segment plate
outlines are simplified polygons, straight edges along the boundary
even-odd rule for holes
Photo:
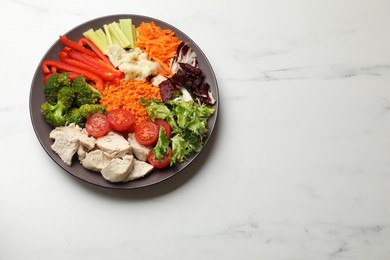
[[[76,155],[71,166],[66,165],[60,158],[51,148],[53,141],[49,138],[49,134],[53,129],[45,120],[42,116],[40,110],[41,104],[45,102],[45,97],[43,91],[43,77],[41,69],[41,65],[42,61],[47,59],[58,60],[58,54],[64,46],[58,39],[45,54],[37,68],[31,84],[29,105],[30,111],[30,115],[34,130],[39,141],[44,149],[51,158],[56,163],[67,172],[78,179],[88,183],[103,187],[117,189],[131,189],[149,186],[162,182],[172,177],[185,170],[191,163],[195,162],[199,152],[188,157],[186,161],[180,164],[161,170],[154,169],[153,171],[143,178],[124,183],[112,183],[105,180],[100,173],[87,170],[79,163]],[[149,22],[154,21],[154,23],[164,29],[169,29],[173,31],[177,37],[183,41],[187,42],[197,55],[200,68],[206,76],[205,81],[209,83],[214,97],[217,101],[214,107],[216,112],[208,119],[208,134],[205,140],[203,147],[207,144],[212,134],[217,119],[219,98],[218,95],[218,88],[216,78],[211,66],[201,49],[185,34],[173,26],[163,21],[154,18],[138,15],[121,14],[123,15],[114,15],[101,17],[84,23],[74,28],[65,34],[69,38],[74,40],[83,37],[82,33],[91,28],[97,29],[104,25],[123,18],[131,18],[136,27],[142,22]]]

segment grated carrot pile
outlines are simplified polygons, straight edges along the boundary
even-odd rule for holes
[[[176,50],[181,41],[181,40],[174,35],[174,32],[168,29],[164,29],[164,30],[159,27],[158,28],[153,21],[149,23],[142,22],[138,28],[137,26],[137,39],[135,45],[140,48],[143,52],[147,53],[149,58],[153,61],[156,61],[165,72],[161,72],[160,74],[167,77],[172,76],[172,73],[170,67],[170,61],[172,57],[176,55]]]
[[[140,105],[140,99],[143,98],[147,100],[152,98],[157,100],[161,100],[160,92],[159,88],[152,85],[151,82],[135,81],[134,80],[126,81],[122,79],[119,84],[111,85],[107,85],[105,89],[102,92],[103,96],[100,101],[100,104],[106,107],[107,111],[112,110],[116,108],[124,108],[132,111],[135,117],[135,124],[137,124],[144,120],[148,118],[147,113],[144,107]]]

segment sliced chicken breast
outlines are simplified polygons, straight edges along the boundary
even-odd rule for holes
[[[85,127],[81,132],[79,136],[80,144],[80,145],[84,146],[87,150],[90,150],[94,148],[95,147],[96,139],[93,137],[88,135],[87,130],[86,132]]]
[[[54,143],[51,146],[52,150],[57,153],[63,162],[68,165],[71,166],[72,162],[72,159],[74,155],[77,151],[79,147],[79,140],[77,135],[74,135],[66,131],[61,131],[63,132],[57,132],[56,135]]]
[[[114,132],[111,132],[107,134],[107,135],[97,139],[96,142],[97,147],[102,150],[111,155],[114,157],[122,157],[127,154],[131,154],[132,152],[130,144],[123,136]]]
[[[125,180],[124,181],[124,182],[133,180],[144,177],[145,176],[152,171],[154,167],[148,163],[146,163],[146,162],[134,159],[134,166],[132,170]]]
[[[147,160],[147,157],[151,149],[138,143],[135,137],[134,133],[129,133],[128,138],[128,140],[132,148],[132,151],[134,155],[138,160],[145,161]]]
[[[107,180],[111,182],[121,182],[125,180],[133,169],[134,165],[134,159],[133,155],[126,155],[122,158],[115,158],[110,161],[108,165],[101,170],[101,173],[103,177]]]
[[[56,139],[59,135],[63,135],[65,133],[70,134],[77,135],[81,134],[83,129],[77,125],[73,123],[66,126],[57,127],[52,130],[49,135],[49,138],[54,139]]]
[[[112,158],[112,157],[105,153],[104,151],[98,149],[90,152],[86,153],[85,157],[82,161],[81,159],[81,164],[87,169],[94,171],[99,172],[109,164]]]

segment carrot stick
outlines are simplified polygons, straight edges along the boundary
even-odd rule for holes
[[[136,47],[140,48],[143,52],[147,53],[150,60],[158,62],[163,70],[158,73],[162,75],[168,77],[173,75],[170,68],[170,61],[172,57],[176,54],[176,50],[181,41],[180,39],[175,36],[173,31],[169,30],[164,30],[159,27],[153,22],[147,23],[143,22],[137,28],[138,34],[136,42]]]

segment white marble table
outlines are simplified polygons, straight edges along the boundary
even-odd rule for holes
[[[1,179],[0,186],[0,259],[268,259],[320,259],[390,259],[390,1],[312,1],[252,0],[219,2],[215,1],[112,1],[104,3],[93,1],[16,1],[6,0],[1,2],[1,54],[0,137]],[[46,154],[36,137],[31,124],[28,105],[31,80],[41,58],[59,35],[79,24],[101,16],[120,13],[146,15],[166,21],[183,31],[201,47],[216,72],[220,93],[220,112],[218,125],[214,137],[200,158],[202,163],[164,183],[149,188],[127,191],[103,189],[81,182],[59,168]]]

